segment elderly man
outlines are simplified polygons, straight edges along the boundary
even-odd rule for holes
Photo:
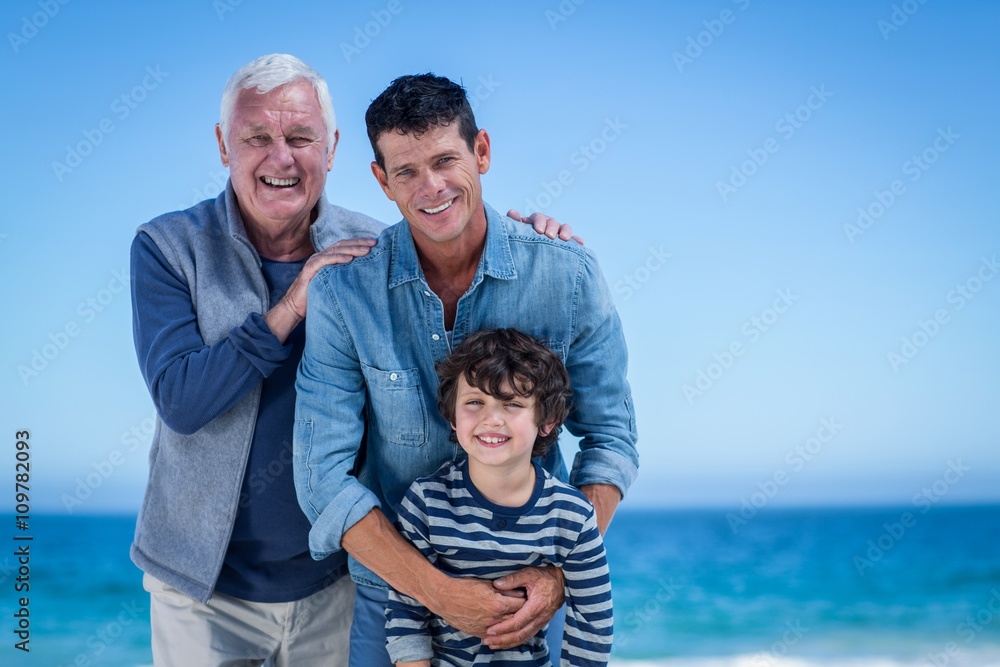
[[[370,105],[366,119],[376,159],[371,168],[387,196],[396,203],[405,220],[385,230],[366,257],[320,270],[310,285],[306,346],[298,373],[294,439],[296,487],[302,507],[313,525],[308,542],[315,558],[334,557],[345,548],[351,555],[350,569],[357,586],[350,659],[352,667],[389,666],[384,633],[387,585],[413,598],[458,629],[485,638],[486,650],[518,645],[543,627],[563,602],[562,574],[555,568],[524,570],[494,582],[452,578],[437,570],[397,533],[392,523],[406,489],[416,477],[429,474],[462,452],[449,437],[452,428],[436,409],[436,363],[468,335],[482,328],[516,327],[546,342],[566,362],[575,395],[566,428],[582,438],[570,479],[594,504],[602,533],[637,472],[636,432],[629,386],[625,378],[627,352],[619,318],[594,256],[578,245],[526,234],[483,202],[480,177],[490,168],[490,137],[477,126],[463,88],[446,79],[423,74],[399,78]],[[559,449],[553,447],[542,463],[556,478],[568,478]],[[527,601],[503,595],[501,591],[527,588]],[[517,517],[494,515],[496,531]]]
[[[369,251],[382,227],[369,217],[329,204],[322,195],[339,136],[326,83],[314,70],[292,56],[274,55],[257,59],[237,71],[226,85],[216,132],[221,158],[232,176],[224,192],[185,211],[163,215],[140,227],[132,245],[133,329],[140,367],[159,415],[150,458],[149,481],[131,552],[150,593],[154,658],[156,665],[345,665],[354,589],[341,553],[319,562],[311,559],[306,541],[310,527],[295,498],[291,449],[295,371],[304,346],[307,285],[320,267],[349,261]],[[538,227],[554,237],[556,227],[542,215]]]

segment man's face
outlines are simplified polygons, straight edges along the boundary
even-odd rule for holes
[[[400,211],[409,223],[417,244],[422,242],[447,243],[461,238],[465,230],[486,230],[480,176],[488,171],[490,162],[489,138],[485,130],[479,130],[472,152],[460,135],[457,121],[445,126],[433,126],[418,138],[411,134],[403,135],[393,131],[381,134],[376,141],[384,157],[385,170],[373,161],[372,170],[388,198],[396,203]]]
[[[253,89],[244,89],[239,94],[229,126],[228,147],[224,144],[220,126],[215,126],[223,165],[230,167],[230,175],[244,220],[253,224],[279,229],[306,223],[325,186],[326,175],[332,166],[338,133],[330,141],[314,89],[309,81],[297,81],[260,95]]]

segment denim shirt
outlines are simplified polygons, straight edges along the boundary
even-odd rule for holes
[[[426,283],[407,221],[385,229],[370,253],[347,264],[324,267],[309,285],[306,345],[298,373],[293,447],[296,489],[301,506],[313,525],[308,546],[318,560],[340,549],[343,534],[376,506],[392,521],[408,487],[418,477],[431,474],[445,462],[464,454],[450,438],[451,427],[437,411],[435,363],[451,353],[441,301]],[[637,473],[636,427],[629,385],[626,378],[627,354],[621,323],[593,253],[576,243],[549,239],[527,226],[502,217],[487,204],[487,239],[473,282],[458,303],[452,335],[455,346],[478,329],[512,327],[536,337],[558,353],[568,368],[573,390],[572,408],[565,425],[569,432],[581,438],[568,481],[577,487],[596,483],[614,484],[624,495]],[[351,574],[357,582],[385,588],[384,580],[351,558]],[[557,478],[566,481],[567,473],[557,446],[541,463]]]

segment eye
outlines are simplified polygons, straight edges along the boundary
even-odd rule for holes
[[[439,159],[438,163],[439,165],[443,165],[448,163],[454,160],[454,158],[452,157],[444,157],[440,159]]]
[[[262,147],[267,145],[270,141],[270,137],[263,135],[255,135],[250,137],[245,140],[249,145],[256,147]]]
[[[316,141],[314,139],[307,137],[297,136],[299,137],[293,137],[288,140],[289,145],[296,148],[306,147],[314,143]]]

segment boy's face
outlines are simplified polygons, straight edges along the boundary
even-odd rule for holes
[[[459,442],[470,458],[484,466],[514,467],[528,464],[536,438],[539,434],[547,435],[552,425],[539,426],[536,421],[535,399],[515,395],[511,400],[505,401],[496,398],[469,384],[463,376],[458,379],[454,428]],[[510,388],[505,386],[502,393],[508,393]]]

